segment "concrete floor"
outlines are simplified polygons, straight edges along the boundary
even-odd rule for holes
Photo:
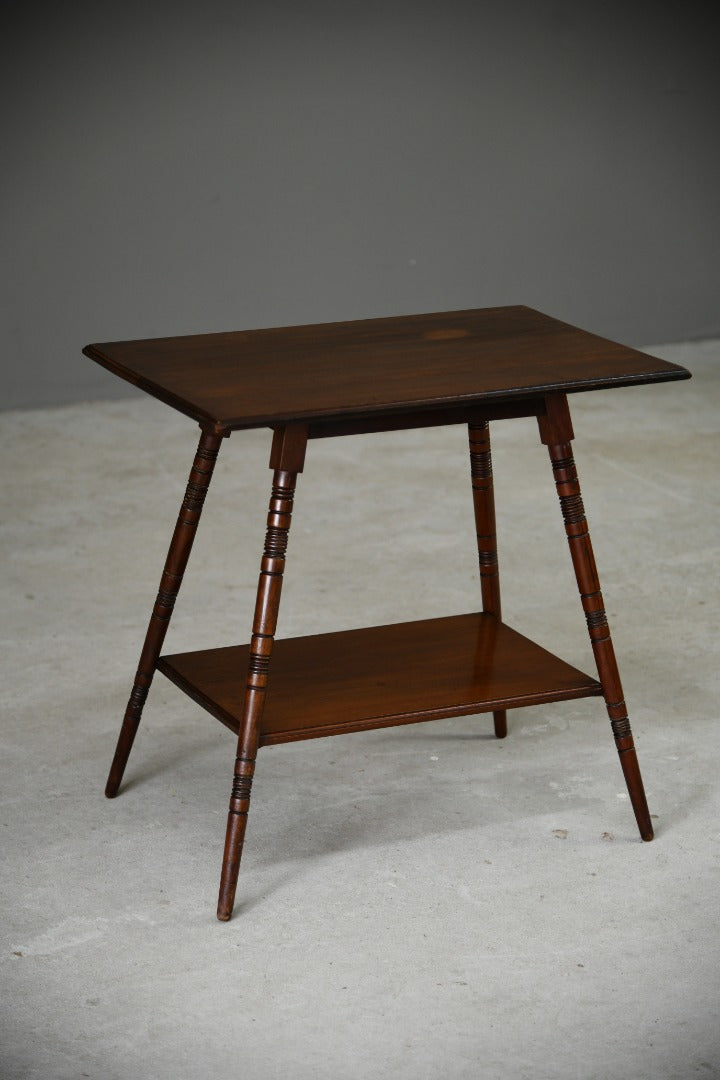
[[[582,395],[573,400],[578,465],[657,837],[644,845],[637,835],[602,702],[596,699],[514,711],[507,741],[494,741],[487,715],[266,749],[260,754],[235,916],[228,925],[215,921],[215,905],[234,748],[231,734],[158,675],[118,800],[103,799],[105,776],[197,436],[192,423],[148,398],[1,415],[3,487],[2,871],[3,1080],[193,1080],[197,1077],[295,1080],[625,1078],[654,1080],[720,1076],[720,865],[717,625],[720,341],[653,350],[693,370],[693,382]],[[282,636],[453,613],[477,607],[479,597],[464,430],[452,428],[312,443],[298,493],[281,616]],[[505,620],[583,669],[593,670],[548,464],[532,420],[495,425],[495,465]],[[235,434],[223,450],[168,641],[169,651],[247,640],[269,485],[267,433]]]

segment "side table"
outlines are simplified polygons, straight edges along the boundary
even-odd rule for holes
[[[571,446],[573,434],[567,397],[569,393],[689,378],[685,369],[599,337],[520,305],[338,323],[88,345],[85,355],[200,423],[201,435],[156,598],[106,788],[108,798],[117,795],[155,670],[159,670],[238,736],[222,867],[218,919],[231,918],[259,746],[461,715],[492,711],[496,736],[505,738],[507,709],[587,696],[603,696],[641,838],[651,840],[653,832],[603,601]],[[472,489],[479,559],[482,611],[417,622],[274,641],[296,484],[310,439],[459,423],[468,425]],[[534,415],[549,454],[598,676],[585,675],[502,623],[489,422]],[[250,644],[160,656],[221,444],[232,431],[259,427],[273,429],[270,463],[273,479]]]

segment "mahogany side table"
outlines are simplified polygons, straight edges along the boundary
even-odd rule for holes
[[[201,435],[155,602],[106,787],[106,796],[116,797],[155,670],[160,671],[238,736],[222,868],[218,917],[228,921],[233,907],[258,747],[285,742],[482,712],[493,712],[496,736],[505,738],[507,709],[587,696],[603,696],[641,838],[651,841],[653,832],[604,606],[571,446],[573,434],[567,398],[568,393],[689,378],[688,370],[604,339],[520,305],[360,321],[88,345],[85,355],[200,423]],[[472,487],[479,559],[482,611],[437,619],[274,641],[294,496],[309,439],[459,423],[468,424]],[[489,421],[535,415],[541,439],[548,449],[598,676],[585,675],[502,623],[501,614]],[[236,429],[272,428],[270,462],[273,478],[250,644],[160,656],[222,439]]]

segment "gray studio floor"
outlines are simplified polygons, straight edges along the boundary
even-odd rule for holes
[[[718,505],[720,341],[654,350],[693,369],[694,381],[584,395],[574,399],[575,446],[591,529],[657,835],[652,845],[638,839],[602,701],[591,699],[511,712],[508,740],[495,741],[486,715],[261,750],[234,919],[217,923],[215,905],[234,751],[234,737],[159,675],[153,687],[120,798],[106,802],[103,784],[197,435],[193,423],[147,398],[0,415],[3,471],[2,736],[2,1080],[226,1080],[375,1080],[380,1078],[530,1080],[675,1080],[720,1076],[718,613]],[[280,623],[282,636],[467,611],[478,605],[479,591],[464,430],[450,428],[313,442],[298,491]],[[549,468],[532,420],[495,425],[495,468],[505,621],[585,670],[593,669]],[[262,433],[235,434],[224,447],[168,642],[169,652],[248,640],[269,486],[268,437]]]

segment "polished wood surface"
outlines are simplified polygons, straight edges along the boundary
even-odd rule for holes
[[[150,618],[135,678],[124,716],[105,791],[107,798],[114,798],[117,794],[139,725],[146,700],[191,552],[200,518],[223,436],[202,432],[168,552],[155,603]]]
[[[297,478],[303,468],[307,443],[307,425],[297,424],[275,430],[269,462],[274,471],[266,527],[266,534],[260,569],[250,646],[241,668],[235,669],[234,674],[245,678],[240,684],[241,707],[238,711],[238,740],[228,816],[217,912],[219,920],[227,921],[232,913],[249,808],[257,749],[263,729],[270,665],[273,652]]]
[[[472,488],[483,611],[493,614],[499,621],[501,617],[500,582],[497,548],[496,523],[490,430],[488,420],[477,423],[470,422],[468,426]],[[504,710],[494,711],[494,725],[496,737],[503,738],[507,737],[507,716]]]
[[[574,435],[567,400],[563,394],[546,398],[546,412],[538,421],[541,439],[548,449],[578,588],[615,742],[631,802],[642,840],[653,840],[653,829],[644,789],[606,612],[571,444]]]
[[[121,377],[204,424],[224,429],[274,425],[304,419],[370,418],[387,412],[497,401],[557,391],[572,392],[690,377],[685,369],[581,330],[523,305],[314,325],[87,345],[85,354]]]
[[[260,746],[350,732],[601,694],[599,682],[571,666],[488,614],[471,614],[280,640],[274,643],[271,678],[267,684],[265,707],[258,731]],[[246,678],[252,650],[247,646],[233,646],[161,657],[158,668],[220,721],[237,732],[244,713]]]

